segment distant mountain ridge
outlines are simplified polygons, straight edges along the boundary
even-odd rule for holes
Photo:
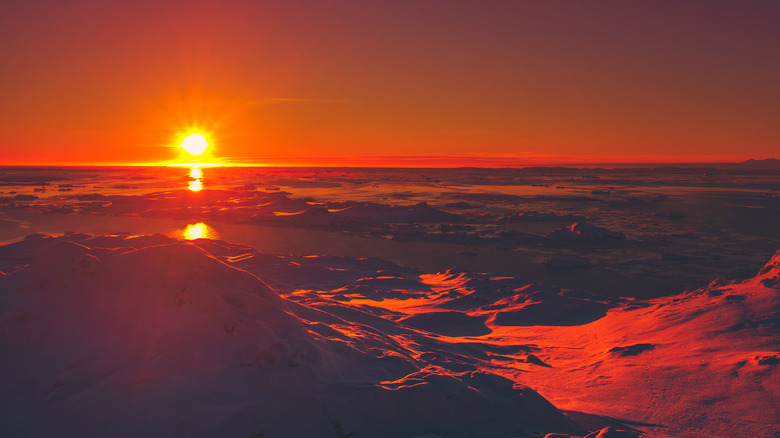
[[[772,170],[780,169],[780,160],[776,158],[768,158],[766,159],[749,159],[745,161],[735,164],[740,168]]]

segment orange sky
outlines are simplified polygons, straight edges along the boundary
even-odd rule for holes
[[[780,2],[772,1],[488,1],[419,0],[367,1],[78,1],[30,0],[3,4],[0,25],[0,164],[150,163],[180,159],[175,138],[194,125],[211,133],[213,158],[227,162],[285,164],[383,164],[422,162],[444,165],[640,161],[729,161],[776,156],[780,139],[780,56]]]

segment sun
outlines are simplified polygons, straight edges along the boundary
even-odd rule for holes
[[[181,143],[180,146],[190,154],[194,156],[199,156],[203,154],[209,146],[209,144],[205,136],[199,133],[191,133],[184,138]]]

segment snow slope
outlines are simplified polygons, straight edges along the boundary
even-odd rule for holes
[[[368,325],[355,325],[323,310],[285,300],[255,275],[227,265],[196,245],[167,242],[160,236],[152,247],[128,248],[143,241],[118,241],[106,248],[106,238],[83,239],[81,244],[62,239],[36,238],[14,245],[20,255],[36,254],[2,280],[2,366],[0,427],[6,436],[253,436],[412,436],[435,433],[450,436],[499,436],[521,432],[572,431],[573,422],[531,389],[516,386],[509,379],[475,370],[449,372],[416,357],[393,337],[405,329],[396,323],[384,333]]]
[[[780,252],[755,277],[737,284],[719,280],[698,291],[649,301],[608,298],[507,278],[455,271],[427,274],[381,260],[266,254],[248,246],[203,239],[187,243],[160,236],[69,236],[55,237],[35,236],[0,248],[0,334],[0,428],[5,436],[332,436],[441,437],[569,436],[770,436],[780,433],[778,406]]]

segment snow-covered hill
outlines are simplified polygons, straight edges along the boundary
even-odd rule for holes
[[[715,436],[771,436],[779,431],[778,397],[780,253],[755,278],[739,283],[718,282],[693,293],[649,301],[608,298],[505,278],[456,271],[430,275],[380,260],[267,254],[247,246],[211,240],[180,242],[160,235],[139,237],[70,235],[61,237],[35,236],[0,248],[0,393],[0,428],[5,436],[251,436],[492,437],[562,435],[567,436]]]

